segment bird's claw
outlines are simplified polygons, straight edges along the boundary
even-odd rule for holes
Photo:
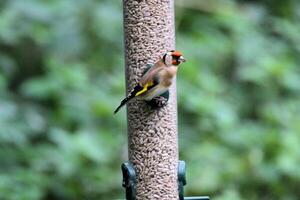
[[[146,101],[148,105],[149,105],[153,108],[159,108],[163,107],[167,105],[168,99],[162,96],[157,96],[159,97],[156,97],[149,101]]]

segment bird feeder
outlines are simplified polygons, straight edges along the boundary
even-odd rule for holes
[[[185,166],[184,162],[179,162],[178,155],[177,109],[176,92],[176,82],[175,80],[167,94],[164,94],[168,102],[166,106],[149,105],[143,101],[133,100],[127,104],[128,134],[128,149],[129,161],[122,164],[123,180],[123,185],[126,189],[126,200],[145,199],[173,200],[180,199],[208,199],[208,197],[202,197],[184,198],[183,193],[183,187],[186,183],[185,178]],[[162,54],[170,50],[175,49],[174,0],[123,0],[124,27],[126,78],[126,84],[127,92],[131,91],[147,68],[147,64],[152,64],[156,62]]]

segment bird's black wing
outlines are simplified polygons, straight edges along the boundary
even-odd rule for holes
[[[138,84],[138,85],[135,86],[133,90],[129,93],[127,97],[122,100],[120,104],[114,112],[115,115],[119,110],[119,109],[125,105],[130,99],[134,98],[139,91],[143,90],[144,87],[143,87]]]
[[[154,87],[159,84],[158,77],[154,76],[152,81],[150,82],[149,82],[143,86],[142,86],[139,84],[136,85],[133,89],[128,95],[127,97],[122,100],[120,104],[114,112],[115,115],[119,110],[122,107],[130,100],[135,97],[143,94]],[[145,72],[146,74],[152,66],[153,65],[147,65],[146,71],[145,69],[143,76],[144,74],[145,76]]]

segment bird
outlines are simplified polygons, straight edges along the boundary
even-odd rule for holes
[[[129,100],[136,98],[143,100],[150,101],[154,98],[157,97],[167,91],[171,85],[174,78],[177,72],[178,66],[183,62],[187,62],[180,51],[172,50],[165,53],[141,78],[135,86],[132,91],[128,94],[126,98],[124,98],[114,112],[115,115]]]

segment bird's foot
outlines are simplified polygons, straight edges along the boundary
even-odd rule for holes
[[[166,98],[163,96],[160,96],[156,97],[149,101],[147,101],[145,102],[153,108],[160,108],[166,106],[168,101],[168,98]]]

